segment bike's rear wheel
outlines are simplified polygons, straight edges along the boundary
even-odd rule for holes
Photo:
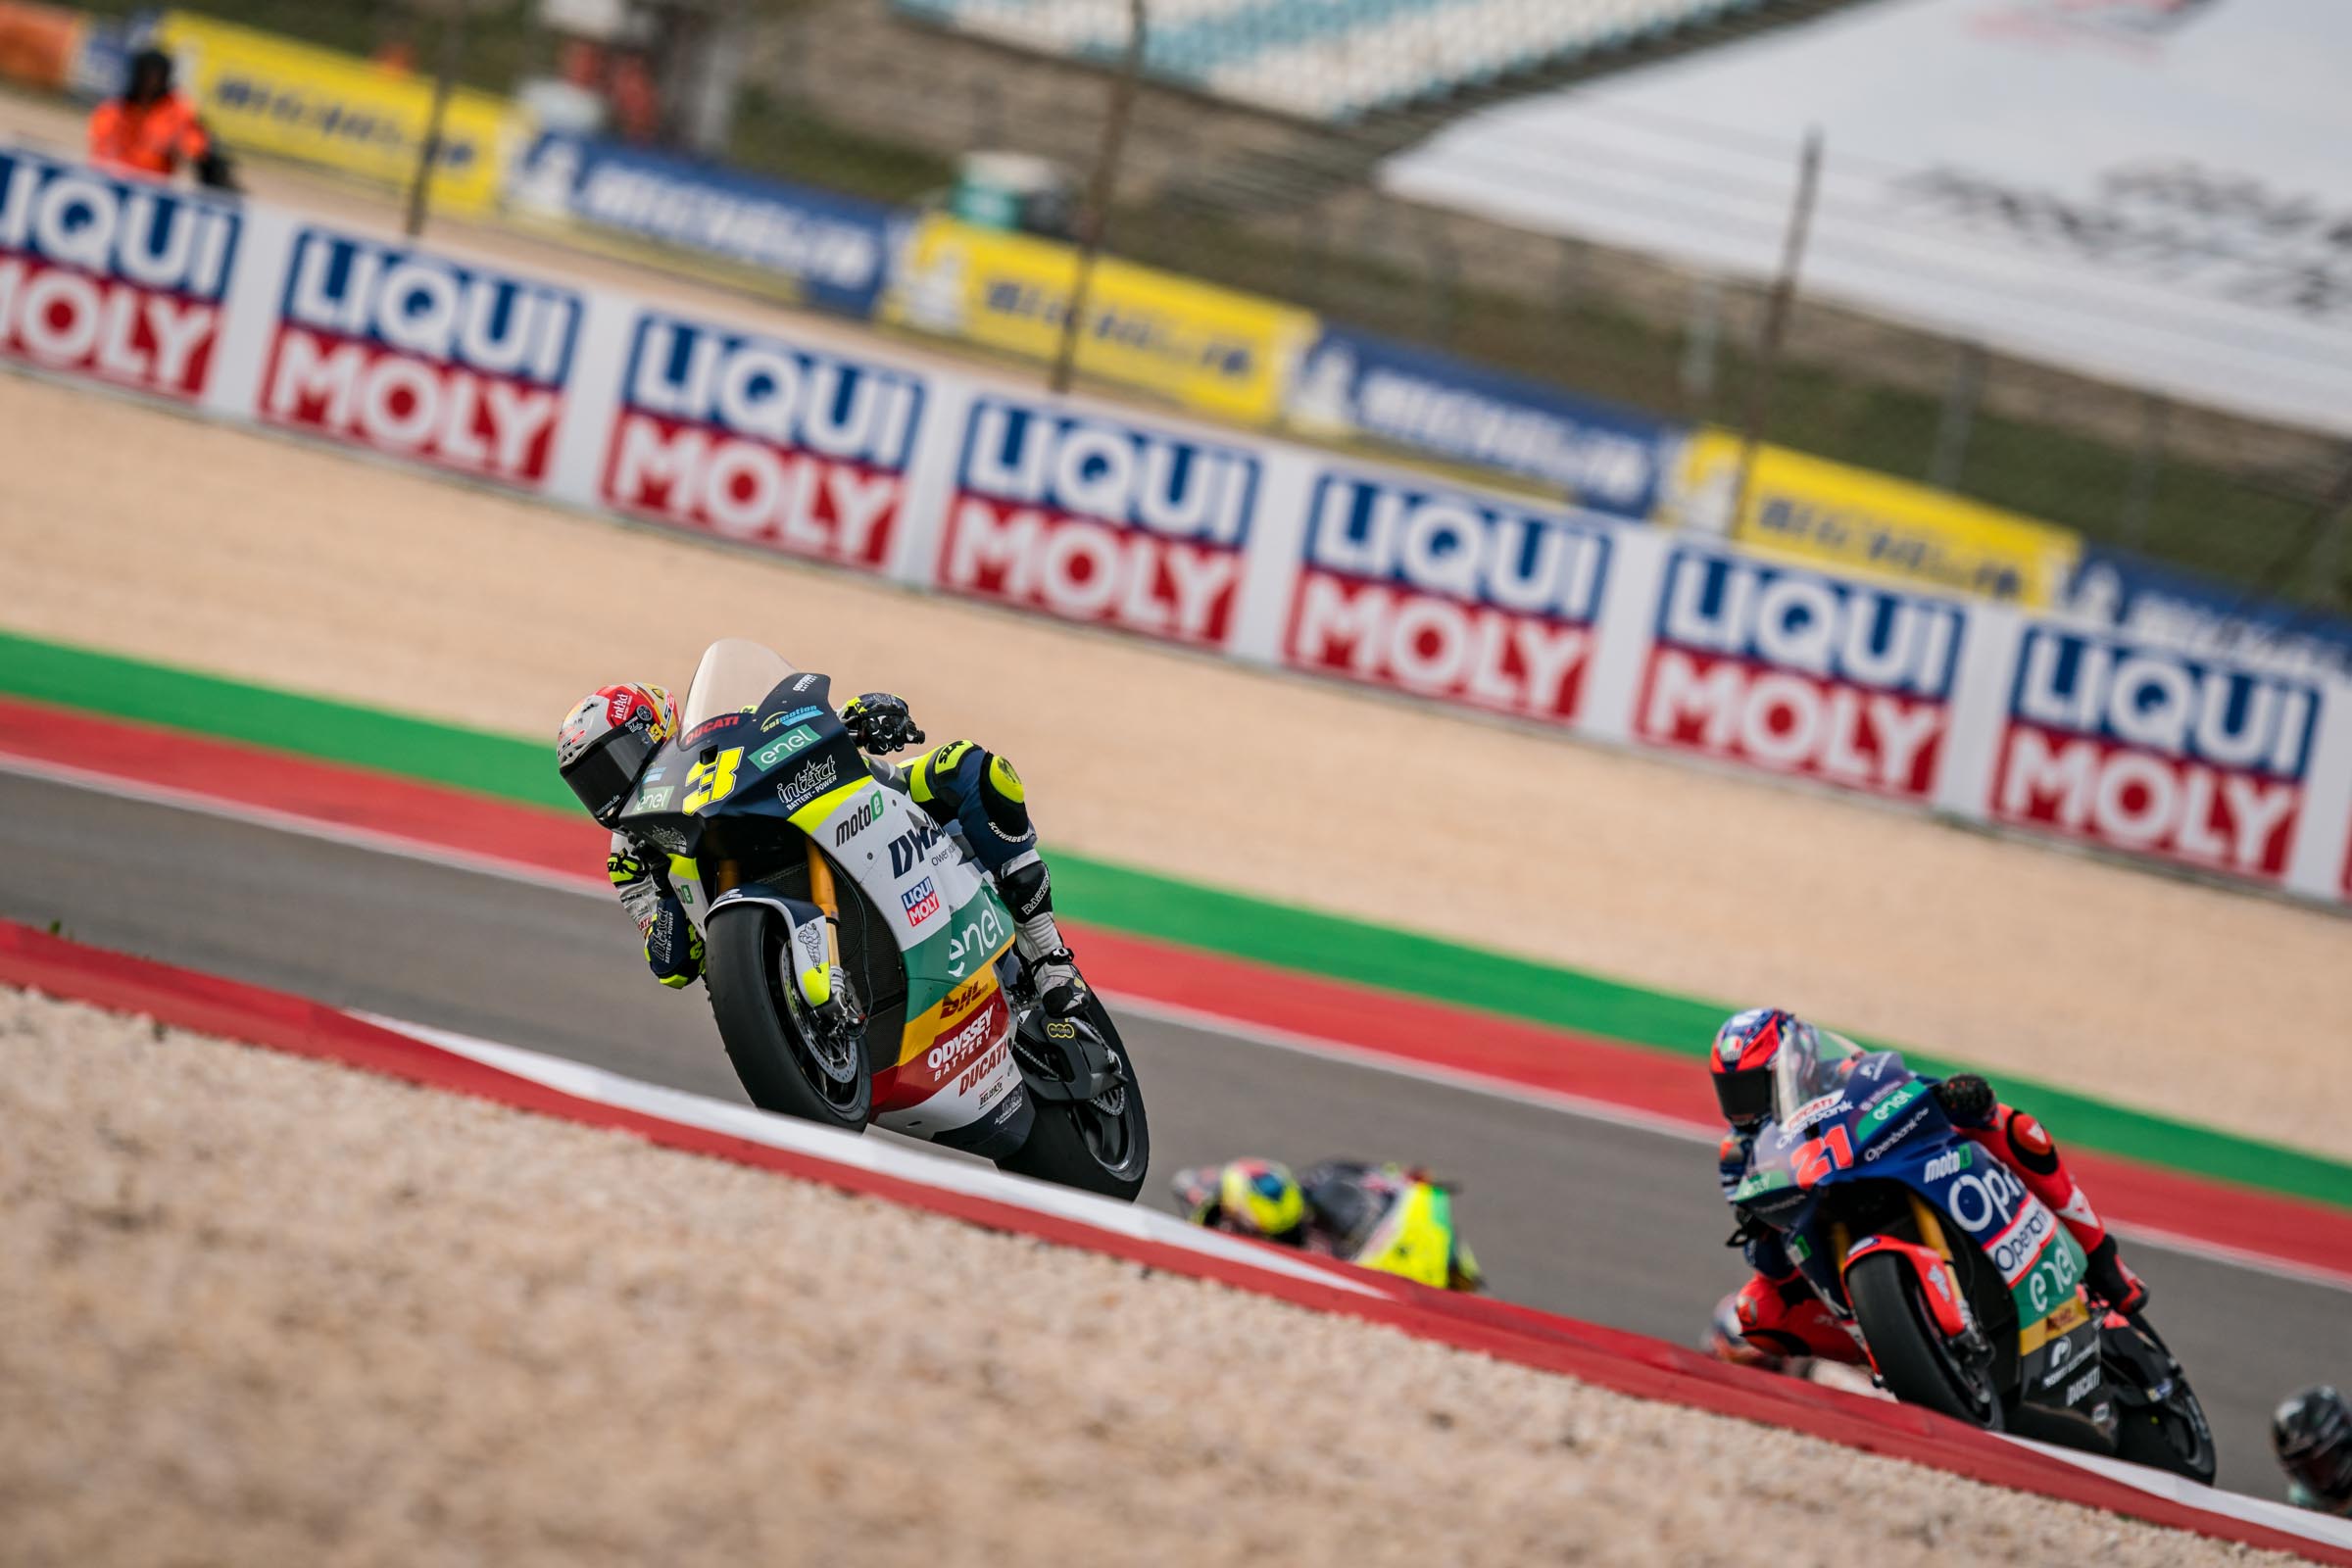
[[[836,1040],[821,1039],[808,1013],[782,993],[781,958],[787,935],[783,918],[773,909],[758,904],[737,904],[714,911],[709,920],[707,985],[717,1028],[737,1074],[752,1102],[762,1108],[847,1131],[862,1132],[870,1116],[872,1085],[860,1035],[852,1029]]]
[[[1986,1369],[1965,1366],[1934,1324],[1913,1271],[1896,1255],[1884,1251],[1858,1259],[1844,1274],[1850,1300],[1885,1386],[1900,1400],[1934,1409],[1990,1431],[2004,1426],[2002,1402]]]
[[[1099,1000],[1089,997],[1086,1017],[1119,1055],[1122,1081],[1103,1094],[1082,1102],[1052,1101],[1032,1094],[1035,1116],[1030,1134],[1019,1150],[998,1160],[1000,1169],[1131,1202],[1145,1186],[1151,1150],[1148,1120],[1132,1058]]]

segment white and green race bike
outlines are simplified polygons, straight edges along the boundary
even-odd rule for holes
[[[618,821],[623,833],[667,852],[669,881],[708,944],[706,980],[719,1034],[749,1097],[760,1107],[856,1132],[869,1124],[987,1157],[1009,1171],[1130,1200],[1143,1186],[1151,1149],[1147,1120],[1131,1058],[1098,998],[1074,1020],[1048,1018],[1014,947],[1011,915],[956,830],[937,825],[884,770],[872,768],[834,711],[826,676],[797,669],[758,643],[725,639],[707,650],[686,696],[680,734],[653,759]]]

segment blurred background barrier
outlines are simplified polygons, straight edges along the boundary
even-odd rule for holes
[[[1752,548],[1852,571],[2043,609],[2063,601],[2082,552],[2081,538],[2067,530],[1888,476],[1767,444],[1758,447],[1747,466],[1744,505],[1740,504],[1743,442],[1729,431],[1708,428],[1690,437],[1660,519],[1731,538]]]
[[[340,230],[260,203],[238,209],[21,152],[0,154],[0,356],[92,384],[196,400],[220,417],[262,421],[603,511],[1081,621],[1542,722],[1601,742],[1691,755],[2338,903],[2352,900],[2352,680],[2177,652],[1977,597],[1948,597],[1759,555],[1733,545],[1075,398],[1054,398],[993,375],[832,349]]]
[[[376,183],[405,188],[415,175],[434,121],[433,80],[371,62],[177,10],[164,16],[153,36],[179,62],[182,85],[195,98],[209,127],[233,148],[280,156],[332,169]],[[438,125],[432,200],[459,213],[481,214],[496,205],[521,126],[511,102],[468,88],[451,93]]]
[[[21,82],[38,89],[63,92],[72,85],[75,62],[81,51],[87,19],[78,12],[26,0],[0,0],[0,78]]]
[[[521,216],[552,220],[656,243],[745,270],[765,287],[790,300],[859,318],[871,317],[886,285],[899,231],[913,219],[898,209],[605,138],[543,131],[514,165],[506,191],[511,207]]]
[[[1313,316],[1293,307],[1105,257],[1094,271],[1078,341],[1076,366],[1083,374],[1168,397],[1189,410],[1260,425],[1275,421],[1294,365],[1317,333]],[[901,257],[886,314],[892,321],[1043,362],[1054,359],[1074,292],[1079,254],[1059,240],[987,228],[935,212],[922,218]]]

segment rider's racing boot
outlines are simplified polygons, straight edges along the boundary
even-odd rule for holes
[[[2047,1132],[2034,1116],[1994,1102],[1981,1124],[1962,1123],[1964,1133],[2017,1173],[2027,1188],[2054,1211],[2088,1255],[2087,1285],[2092,1295],[2111,1309],[2127,1314],[2138,1312],[2148,1300],[2148,1289],[2120,1259],[2115,1241],[2065,1165]],[[1946,1080],[1946,1089],[1962,1080]]]
[[[1867,1355],[1851,1331],[1815,1294],[1795,1271],[1780,1281],[1769,1280],[1760,1274],[1751,1276],[1735,1298],[1738,1324],[1746,1343],[1758,1349],[1784,1356],[1806,1356],[1847,1364],[1867,1365]]]
[[[1060,935],[1052,906],[1050,875],[1042,857],[1033,849],[1015,857],[997,872],[997,884],[1015,919],[1015,947],[1031,972],[1043,1010],[1054,1018],[1071,1018],[1083,1011],[1090,992]]]

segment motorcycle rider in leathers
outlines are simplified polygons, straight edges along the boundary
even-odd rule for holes
[[[1999,1102],[1986,1080],[1973,1073],[1929,1082],[1938,1105],[1961,1133],[2014,1171],[2029,1191],[2053,1210],[2087,1253],[2086,1285],[2094,1301],[2129,1316],[2144,1307],[2149,1291],[2118,1256],[2117,1246],[2035,1117]],[[1727,1200],[1749,1169],[1755,1137],[1772,1113],[1774,1070],[1785,1052],[1797,1052],[1802,1065],[1821,1073],[1814,1092],[1831,1093],[1856,1058],[1825,1059],[1818,1030],[1781,1008],[1752,1008],[1732,1016],[1716,1034],[1709,1068],[1730,1132],[1719,1146],[1719,1183]],[[1771,1353],[1863,1364],[1866,1354],[1842,1319],[1819,1298],[1788,1251],[1778,1231],[1744,1214],[1736,1237],[1754,1274],[1736,1297],[1739,1323],[1751,1347]]]
[[[1014,917],[1016,947],[1035,979],[1041,1006],[1054,1017],[1071,1017],[1083,1010],[1089,993],[1054,920],[1050,878],[1026,806],[1024,785],[1007,760],[968,741],[956,740],[925,752],[902,768],[877,759],[925,740],[901,697],[868,692],[843,708],[840,721],[869,758],[867,766],[879,783],[904,791],[936,823],[959,825],[977,860],[990,872]],[[603,687],[574,706],[558,736],[559,770],[600,824],[612,828],[654,755],[680,731],[679,711],[666,691],[659,686],[630,683]],[[646,960],[663,986],[684,987],[703,974],[705,944],[677,895],[675,876],[692,876],[692,864],[615,829],[611,842],[607,869],[617,896],[644,938]]]

